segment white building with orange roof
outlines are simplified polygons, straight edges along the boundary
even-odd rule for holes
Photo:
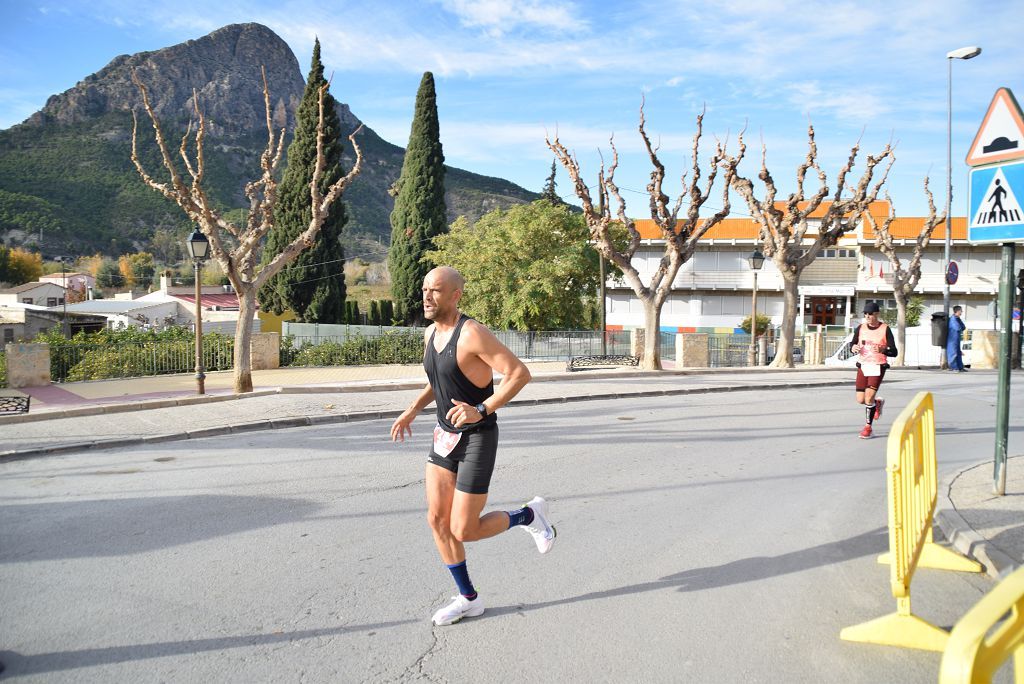
[[[749,218],[727,218],[707,232],[692,258],[682,266],[673,284],[673,291],[661,311],[662,331],[738,333],[741,322],[750,315],[754,277],[747,259],[759,244],[757,222]],[[875,301],[884,309],[895,308],[890,262],[875,245],[875,235],[868,221],[861,221],[832,247],[824,250],[801,274],[799,327],[834,326],[850,329],[859,319],[864,302]],[[956,216],[952,221],[951,260],[959,266],[959,280],[950,287],[951,304],[964,306],[964,319],[970,329],[993,329],[1001,263],[999,245],[972,245],[966,241],[966,218]],[[914,293],[924,299],[923,323],[943,308],[943,272],[945,223],[936,227],[922,260],[922,277]],[[606,321],[611,330],[643,328],[643,307],[627,283],[609,279],[606,301]],[[757,274],[758,314],[771,316],[774,325],[781,324],[783,309],[783,278],[769,258]],[[651,219],[636,219],[635,225],[643,240],[632,260],[646,282],[661,260],[665,243],[656,224]],[[890,228],[902,264],[908,263],[925,217],[897,218]],[[877,201],[868,210],[880,226],[889,212],[889,202]],[[821,208],[809,218],[808,247],[816,235],[815,215],[822,216]],[[1024,265],[1019,254],[1014,274]]]

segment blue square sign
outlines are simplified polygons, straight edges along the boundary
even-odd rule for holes
[[[1024,211],[1018,198],[1024,197],[1024,161],[975,168],[970,171],[969,194],[968,239],[971,243],[996,243],[1024,241]]]

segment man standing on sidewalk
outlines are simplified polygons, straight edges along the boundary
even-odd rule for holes
[[[548,517],[548,505],[542,497],[535,497],[521,509],[508,512],[494,511],[483,515],[498,444],[497,410],[509,402],[532,378],[527,367],[486,328],[457,309],[465,281],[454,268],[440,267],[428,272],[423,285],[424,317],[434,322],[425,331],[424,364],[429,382],[411,406],[396,419],[391,428],[392,441],[403,441],[417,415],[434,400],[436,404],[436,425],[426,467],[426,487],[429,523],[440,555],[454,579],[460,593],[432,616],[434,625],[446,625],[484,613],[484,604],[469,578],[464,543],[497,535],[514,526],[521,526],[531,534],[541,554],[549,551],[557,534]],[[493,372],[503,375],[498,391],[494,391]]]
[[[859,359],[856,365],[858,369],[855,384],[857,402],[866,406],[866,422],[859,435],[861,439],[870,439],[873,435],[872,421],[881,417],[884,401],[876,396],[889,365],[886,358],[897,356],[897,349],[892,331],[889,326],[879,319],[879,307],[877,303],[869,301],[864,306],[865,321],[855,330],[851,345],[851,351],[858,355]]]
[[[952,315],[948,322],[947,347],[947,355],[949,370],[962,372],[966,370],[964,365],[961,346],[962,336],[966,326],[962,319],[962,307],[958,305],[952,308]]]

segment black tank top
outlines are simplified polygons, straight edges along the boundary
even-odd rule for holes
[[[458,365],[456,351],[462,327],[469,317],[462,313],[450,338],[444,348],[439,352],[435,351],[434,341],[436,326],[425,348],[424,367],[434,394],[436,406],[437,420],[441,427],[450,432],[465,432],[482,426],[495,424],[497,419],[496,414],[488,414],[483,421],[457,428],[447,420],[446,415],[453,406],[452,398],[474,406],[482,402],[494,394],[493,379],[489,381],[487,386],[482,388],[476,386],[464,375]]]

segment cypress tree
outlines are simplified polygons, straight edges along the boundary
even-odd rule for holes
[[[344,204],[340,201],[333,204],[313,245],[302,252],[267,283],[258,295],[261,308],[279,314],[289,308],[301,322],[341,323],[345,317],[344,250],[340,240],[347,218]],[[287,150],[287,166],[278,189],[279,197],[275,214],[275,225],[268,235],[263,258],[267,262],[308,227],[312,217],[310,187],[316,159],[316,140],[319,115],[319,88],[326,83],[318,38],[315,42],[310,70],[302,100],[297,110],[295,135]],[[324,102],[324,142],[325,166],[320,185],[323,193],[344,174],[341,162],[342,150],[341,126],[334,97],[327,93]]]
[[[542,198],[550,202],[551,204],[556,206],[564,203],[556,190],[556,160],[553,159],[550,174],[546,181],[542,191]]]
[[[369,325],[380,325],[381,318],[379,304],[378,300],[371,300],[369,311]]]
[[[396,198],[391,218],[392,233],[388,261],[391,283],[392,299],[404,314],[404,322],[420,325],[423,321],[422,298],[422,282],[430,267],[421,261],[424,252],[432,248],[431,238],[448,231],[444,193],[444,158],[440,140],[434,81],[431,72],[426,72],[421,81],[417,95],[412,125],[401,174],[393,189]]]

